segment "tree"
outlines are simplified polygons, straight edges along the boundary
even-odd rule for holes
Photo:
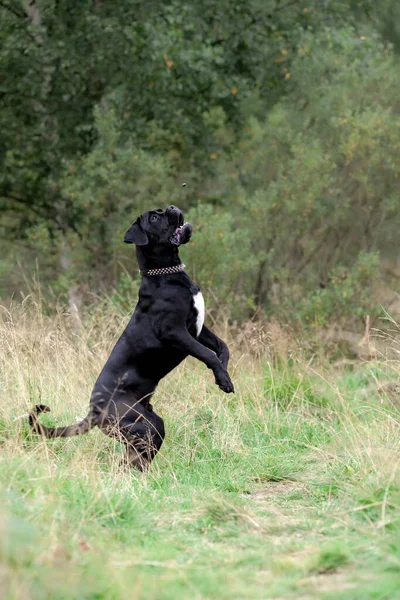
[[[0,1],[2,24],[0,35],[0,207],[2,211],[0,268],[9,273],[16,252],[27,262],[37,256],[46,279],[58,290],[69,290],[71,307],[77,300],[76,285],[83,276],[91,288],[113,285],[118,278],[118,261],[125,259],[118,242],[128,221],[145,207],[175,202],[202,220],[197,205],[200,197],[221,229],[225,230],[226,249],[236,242],[249,248],[221,286],[225,297],[236,298],[241,307],[276,307],[275,291],[285,288],[284,300],[291,303],[303,293],[328,284],[338,263],[347,267],[360,253],[389,249],[383,223],[392,232],[396,169],[393,162],[398,129],[388,130],[395,110],[395,61],[379,35],[396,6],[389,0],[379,10],[369,2],[265,0],[179,0],[106,3],[99,0],[35,0],[12,2]],[[203,273],[204,255],[192,253],[195,267]],[[347,227],[349,221],[357,224],[357,236]],[[180,184],[184,179],[190,183],[183,192]]]

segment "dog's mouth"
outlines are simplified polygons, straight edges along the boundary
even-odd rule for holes
[[[175,246],[179,246],[188,242],[192,234],[192,225],[189,223],[184,223],[184,217],[182,211],[175,207],[172,205],[165,211],[169,221],[169,225],[173,232],[169,239],[169,243]]]
[[[192,234],[192,225],[189,223],[183,223],[183,216],[181,214],[179,221],[182,221],[182,224],[176,228],[174,233],[170,239],[170,243],[176,246],[183,244],[188,242]]]
[[[170,239],[170,242],[174,245],[180,245],[182,240],[182,230],[184,226],[183,223],[176,228],[174,233]],[[180,221],[181,217],[183,222],[183,217],[180,216]]]

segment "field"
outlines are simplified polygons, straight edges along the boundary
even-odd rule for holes
[[[69,424],[85,414],[92,385],[126,320],[109,306],[92,312],[79,329],[72,327],[68,315],[44,316],[42,307],[28,300],[4,313],[0,329],[0,462],[0,586],[2,599],[159,599],[194,598],[395,600],[400,597],[400,494],[399,467],[400,364],[393,360],[331,365],[327,360],[304,355],[298,343],[294,351],[279,354],[253,332],[241,339],[224,330],[232,350],[231,372],[237,393],[226,396],[214,385],[212,375],[204,366],[190,359],[162,382],[154,399],[155,408],[165,419],[168,437],[148,474],[126,473],[118,465],[122,448],[96,430],[81,438],[49,441],[30,435],[24,414],[34,403],[47,403],[53,411],[42,420],[52,424]]]

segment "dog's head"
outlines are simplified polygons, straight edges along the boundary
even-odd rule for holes
[[[190,240],[192,233],[192,226],[189,222],[184,224],[184,217],[182,211],[171,204],[165,211],[161,209],[151,210],[144,213],[135,221],[125,234],[123,242],[136,244],[137,246],[156,245],[164,245],[179,246],[186,243]]]

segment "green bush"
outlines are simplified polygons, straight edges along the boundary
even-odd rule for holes
[[[373,317],[380,310],[375,288],[394,284],[381,265],[396,266],[400,215],[398,198],[400,131],[399,102],[400,84],[398,58],[388,40],[398,43],[396,30],[386,33],[394,6],[390,1],[373,20],[364,20],[363,13],[374,9],[333,2],[322,12],[317,1],[304,8],[290,4],[281,13],[258,3],[210,3],[205,13],[181,1],[166,9],[166,22],[153,13],[151,47],[146,47],[144,31],[127,26],[122,37],[118,25],[132,9],[123,1],[114,10],[104,7],[103,19],[96,12],[89,28],[84,6],[75,14],[84,24],[85,36],[91,35],[114,58],[115,68],[97,63],[89,46],[74,46],[50,6],[46,8],[43,34],[48,57],[36,43],[33,55],[45,69],[64,56],[65,48],[54,40],[54,26],[66,45],[79,82],[86,82],[87,72],[80,63],[88,53],[93,63],[88,67],[101,89],[98,100],[79,105],[80,112],[66,116],[66,100],[58,88],[52,91],[57,124],[50,117],[42,123],[47,132],[42,138],[35,129],[36,117],[23,128],[8,96],[3,117],[9,150],[1,157],[3,168],[0,185],[6,208],[2,232],[1,294],[8,295],[25,287],[24,267],[30,275],[38,262],[42,281],[50,285],[54,294],[68,297],[70,304],[86,293],[117,289],[112,295],[118,305],[130,293],[121,273],[136,279],[137,267],[131,248],[123,247],[123,232],[142,210],[174,203],[182,208],[195,227],[192,242],[181,251],[189,271],[206,292],[209,309],[221,308],[227,316],[241,322],[260,309],[282,320],[319,327],[333,321],[361,323],[367,313]],[[29,67],[29,51],[23,58],[15,44],[9,19],[2,35],[9,45],[1,57]],[[141,55],[143,62],[130,81],[125,72],[127,59]],[[22,95],[27,80],[21,76],[19,91]],[[22,270],[14,269],[16,256],[21,262]],[[71,89],[63,94],[76,101]],[[140,14],[147,25],[149,14]],[[198,37],[193,41],[194,22]]]

